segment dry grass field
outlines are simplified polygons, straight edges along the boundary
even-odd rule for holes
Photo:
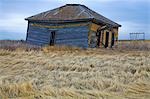
[[[131,50],[132,51],[127,50],[97,49],[88,49],[86,50],[77,48],[61,47],[54,47],[34,48],[34,49],[22,47],[3,47],[4,42],[1,43],[0,54],[0,99],[8,99],[6,98],[13,99],[150,99],[150,51],[146,50],[147,51],[141,50],[137,51]]]
[[[127,50],[135,50],[133,51],[138,50],[150,50],[150,40],[132,40],[134,41],[128,40],[119,40],[118,45],[119,48]]]

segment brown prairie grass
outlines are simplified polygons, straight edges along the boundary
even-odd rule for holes
[[[150,50],[150,40],[120,40],[118,43],[118,48],[121,49],[127,50],[131,50],[135,51],[136,49],[136,51],[143,50]]]
[[[149,99],[150,97],[150,51],[125,51],[106,49],[87,49],[73,48],[62,46],[64,47],[55,46],[57,47],[44,47],[39,50],[34,50],[32,49],[27,51],[23,49],[21,50],[16,49],[12,51],[2,48],[0,50],[0,98],[5,99],[9,98],[14,99]]]

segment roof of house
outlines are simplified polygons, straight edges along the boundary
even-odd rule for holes
[[[121,27],[121,25],[117,24],[119,23],[114,22],[107,18],[99,14],[94,11],[83,5],[77,4],[67,4],[65,5],[55,9],[40,13],[36,15],[26,18],[25,20],[34,21],[60,21],[62,22],[67,21],[65,22],[70,21],[85,20],[96,20],[98,22],[111,25],[115,27]]]

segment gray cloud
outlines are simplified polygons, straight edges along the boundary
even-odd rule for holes
[[[150,28],[149,22],[150,24],[150,5],[149,7],[150,1],[148,0],[1,0],[0,3],[0,14],[1,18],[0,19],[0,23],[4,23],[0,25],[0,33],[4,32],[7,32],[6,36],[7,35],[12,32],[14,33],[18,33],[22,34],[25,39],[25,37],[27,25],[27,22],[23,19],[29,16],[31,16],[41,12],[49,10],[63,5],[67,3],[80,3],[85,5],[99,13],[111,19],[116,22],[120,23],[122,26],[120,30],[120,33],[119,38],[122,39],[127,39],[128,37],[128,33],[133,32],[146,32],[148,38],[148,35],[150,40],[149,28]],[[1,33],[0,35],[0,39],[4,38],[4,36],[1,36]]]

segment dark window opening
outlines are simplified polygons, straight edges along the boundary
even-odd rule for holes
[[[109,32],[106,32],[106,36],[105,43],[105,48],[107,48],[109,43]]]
[[[50,45],[52,45],[52,47],[55,43],[55,33],[57,32],[53,31],[51,32],[50,41]]]

